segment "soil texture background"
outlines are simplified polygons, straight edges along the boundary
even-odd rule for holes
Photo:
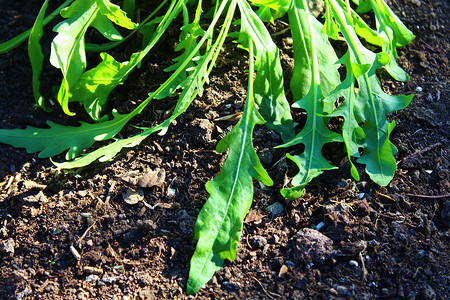
[[[412,43],[399,51],[399,63],[412,78],[406,83],[397,82],[381,72],[380,77],[385,91],[392,94],[416,94],[409,107],[390,116],[398,123],[390,138],[400,151],[397,155],[398,169],[393,181],[386,187],[376,186],[364,175],[359,183],[351,179],[343,144],[327,145],[323,154],[340,169],[327,172],[309,184],[302,198],[289,202],[278,193],[295,172],[295,166],[283,159],[283,152],[272,148],[282,143],[280,137],[261,126],[255,128],[254,143],[262,162],[274,181],[274,187],[255,186],[254,202],[244,223],[244,229],[236,260],[226,264],[194,298],[185,294],[190,259],[195,248],[193,230],[197,215],[208,197],[203,185],[218,173],[226,156],[215,153],[215,145],[237,121],[214,121],[219,117],[242,111],[246,92],[245,53],[231,45],[226,47],[205,91],[176,122],[165,136],[153,136],[107,163],[97,163],[77,171],[64,172],[55,168],[49,160],[0,143],[0,299],[323,299],[449,299],[450,192],[449,171],[449,2],[445,0],[391,0],[389,5],[417,37]],[[35,109],[31,84],[31,72],[25,44],[0,57],[0,128],[24,128],[29,125],[44,127],[47,120],[73,125],[77,123],[56,110],[51,114]],[[135,107],[168,75],[161,70],[169,66],[178,35],[166,37],[139,70],[135,71],[110,97],[111,107],[125,113]],[[33,23],[42,1],[23,1],[1,0],[0,5],[0,42],[5,41],[28,29]],[[177,99],[164,99],[151,104],[142,115],[132,120],[133,125],[149,126],[164,119]],[[281,36],[276,36],[287,82],[292,70],[292,46]],[[42,78],[44,95],[52,95],[52,89],[60,80],[58,72],[47,67]],[[145,200],[133,205],[126,202],[126,195],[137,190],[142,190]],[[44,54],[48,57],[52,23],[48,26],[44,43]],[[127,60],[132,44],[115,54],[117,59]],[[137,129],[129,125],[121,133],[122,137],[133,134]],[[272,31],[284,29],[282,22],[274,24]],[[300,120],[306,116],[294,111],[295,117]],[[147,182],[153,180],[157,184],[149,188]],[[51,1],[49,10],[57,7]]]

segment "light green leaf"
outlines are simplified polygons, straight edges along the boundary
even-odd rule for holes
[[[268,31],[262,22],[256,14],[246,2],[239,2],[241,11],[241,30],[239,38],[239,42],[246,47],[248,47],[248,43],[252,42],[255,50],[255,64],[256,76],[254,85],[255,97],[255,101],[259,106],[260,112],[265,120],[267,128],[277,131],[285,142],[290,140],[294,137],[293,122],[289,105],[284,92],[283,69],[282,71],[279,55],[279,50],[274,43]]]
[[[129,69],[129,62],[121,63],[117,62],[114,58],[106,53],[101,53],[100,55],[102,62],[92,69],[84,73],[74,86],[70,92],[70,98],[82,100],[86,110],[93,120],[99,121],[105,104],[110,93],[116,86],[123,83],[126,79]]]
[[[264,6],[275,10],[283,13],[287,12],[289,8],[291,5],[291,0],[249,0],[254,4],[260,6]]]
[[[290,86],[295,101],[299,100],[307,95],[311,88],[312,82],[312,53],[310,53],[309,46],[313,39],[316,46],[316,60],[318,64],[318,74],[320,78],[320,85],[324,96],[328,95],[340,82],[340,79],[336,63],[338,59],[334,50],[328,40],[328,36],[322,32],[323,25],[308,12],[309,17],[307,19],[305,10],[298,8],[302,1],[294,0],[294,7],[290,11],[289,18],[291,27],[291,31],[294,42],[293,44],[294,52],[294,69]]]
[[[12,130],[0,129],[0,143],[8,144],[18,148],[26,148],[27,152],[31,153],[40,152],[38,156],[42,158],[54,156],[69,150],[66,154],[66,159],[70,160],[74,158],[84,150],[92,146],[94,142],[106,140],[114,137],[133,115],[121,115],[114,111],[113,112],[114,119],[97,124],[89,124],[81,121],[81,126],[77,127],[65,126],[48,121],[47,123],[50,128],[46,129],[42,128],[30,127],[30,126],[25,129],[14,129]]]
[[[100,14],[104,15],[105,16],[112,22],[122,27],[130,30],[134,29],[137,25],[138,24],[133,23],[123,10],[121,10],[119,6],[111,3],[109,0],[96,0],[98,5],[100,9]]]
[[[300,197],[307,183],[319,175],[325,170],[336,169],[323,156],[321,151],[324,144],[332,142],[341,141],[342,137],[336,133],[329,130],[326,125],[326,119],[322,116],[324,112],[323,107],[323,88],[329,89],[331,80],[322,84],[320,73],[320,64],[329,59],[323,56],[319,56],[320,51],[328,52],[328,49],[319,47],[319,45],[326,47],[323,41],[323,33],[321,33],[321,27],[315,25],[314,18],[309,12],[306,0],[294,0],[294,6],[289,12],[289,18],[291,29],[293,33],[294,49],[298,49],[301,53],[307,53],[309,60],[308,64],[303,60],[305,65],[309,66],[309,72],[301,70],[310,77],[309,91],[303,98],[294,103],[293,107],[297,107],[306,110],[307,114],[306,124],[299,134],[291,141],[281,146],[287,147],[296,145],[300,143],[304,144],[305,148],[301,155],[287,155],[287,157],[294,161],[299,168],[299,172],[293,179],[291,183],[291,188],[281,190],[281,194],[285,197],[292,199]],[[290,86],[301,85],[304,81],[294,81],[294,77]],[[330,70],[336,70],[336,66],[331,66]],[[299,54],[294,52],[294,57],[299,57]],[[298,89],[296,93],[301,93]]]
[[[70,100],[70,92],[82,75],[86,67],[86,63],[85,44],[84,40],[86,31],[90,26],[94,27],[107,38],[111,40],[123,39],[120,33],[115,29],[110,20],[111,19],[118,25],[128,28],[134,28],[135,24],[131,22],[119,8],[105,0],[101,1],[89,0],[76,0],[72,5],[61,11],[61,16],[68,19],[59,23],[53,30],[59,34],[54,38],[51,47],[51,52],[50,61],[53,66],[61,70],[63,76],[63,80],[60,87],[57,98],[64,112],[69,115],[75,115],[69,109],[68,104]]]
[[[387,120],[387,114],[406,107],[412,99],[414,95],[404,96],[405,95],[393,96],[384,93],[376,76],[376,70],[389,62],[389,55],[383,52],[376,54],[365,48],[361,43],[351,25],[352,23],[351,18],[346,11],[333,0],[328,0],[327,3],[331,8],[333,12],[333,16],[338,24],[343,35],[348,44],[352,62],[356,65],[369,65],[370,69],[366,72],[357,78],[359,89],[356,99],[354,109],[356,120],[359,123],[364,123],[360,136],[363,140],[359,146],[363,147],[363,155],[356,161],[366,165],[366,171],[374,182],[380,185],[387,185],[393,177],[396,169],[396,164],[394,156],[397,151],[395,147],[389,140],[390,134],[395,125]]]
[[[197,64],[193,67],[192,72],[183,85],[183,90],[179,98],[176,106],[171,116],[166,120],[160,124],[150,128],[141,128],[143,131],[135,136],[125,139],[121,139],[87,154],[68,162],[60,163],[54,163],[59,167],[69,169],[83,167],[97,160],[104,161],[111,159],[121,151],[125,147],[132,147],[137,145],[150,135],[157,132],[161,135],[166,133],[171,123],[181,114],[185,112],[196,96],[203,90],[203,86],[207,80],[208,76],[218,57],[219,51],[223,45],[231,24],[234,10],[229,9],[217,38],[205,54],[197,60]],[[185,60],[171,76],[137,108],[129,115],[133,116],[141,112],[151,99],[160,99],[160,94],[167,94],[167,90],[171,87],[178,77],[181,72],[186,72],[186,68],[191,61],[194,54],[198,52],[201,47],[212,33],[227,3],[225,0],[220,7],[217,14],[210,24],[207,31],[191,54],[186,57]],[[182,1],[177,1],[172,13],[175,15],[181,10]],[[166,19],[172,19],[172,16]]]
[[[377,23],[378,35],[383,39],[382,50],[389,55],[389,61],[386,65],[387,71],[397,80],[402,81],[406,81],[410,78],[405,71],[399,67],[396,61],[398,57],[396,48],[399,46],[404,46],[410,43],[415,37],[401,22],[398,18],[382,0],[370,0],[371,5],[375,15]]]
[[[111,56],[105,53],[101,53],[102,62],[92,69],[84,73],[69,92],[69,99],[72,101],[78,101],[83,103],[87,112],[94,120],[98,121],[101,117],[105,105],[110,92],[118,85],[123,83],[131,72],[135,69],[156,44],[167,29],[173,20],[181,12],[181,4],[175,5],[178,1],[173,1],[171,6],[167,10],[165,15],[161,17],[160,22],[156,29],[156,33],[148,40],[144,49],[131,55],[130,61],[122,63],[118,62]]]
[[[327,116],[342,116],[344,119],[342,126],[342,134],[344,142],[346,146],[349,162],[351,166],[351,173],[354,179],[359,180],[359,175],[357,170],[350,157],[359,157],[359,145],[357,142],[357,132],[361,130],[356,115],[356,102],[355,79],[366,73],[370,67],[370,65],[360,65],[351,63],[350,52],[347,52],[338,62],[338,64],[345,63],[347,75],[344,81],[324,99],[324,102],[332,104],[341,97],[344,97],[344,102],[337,109]]]
[[[30,34],[28,44],[28,55],[31,63],[32,69],[32,81],[33,93],[35,101],[37,106],[45,110],[45,111],[49,111],[45,106],[45,101],[44,97],[40,94],[40,83],[39,79],[42,69],[42,65],[44,57],[41,46],[40,41],[43,35],[44,18],[45,14],[48,4],[48,0],[46,0],[42,6],[40,11],[32,28]]]
[[[250,76],[247,98],[242,118],[234,128],[217,144],[217,151],[221,153],[229,149],[228,156],[217,177],[207,183],[206,188],[211,195],[200,212],[195,225],[195,237],[198,241],[192,258],[187,288],[188,294],[193,294],[211,279],[215,271],[220,269],[225,259],[234,260],[236,256],[236,251],[243,227],[243,221],[251,205],[253,198],[253,177],[266,185],[273,185],[272,181],[262,166],[254,149],[252,141],[252,133],[255,125],[265,123],[257,111],[253,98],[252,80]],[[252,57],[250,60],[250,74],[254,74]],[[253,55],[253,45],[250,44],[250,58]],[[243,4],[238,0],[239,5]]]

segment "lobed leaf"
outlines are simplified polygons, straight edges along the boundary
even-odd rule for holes
[[[253,43],[255,51],[255,64],[256,76],[254,84],[255,100],[266,123],[267,128],[273,130],[277,131],[285,142],[290,140],[294,137],[293,122],[289,105],[284,92],[283,69],[282,71],[279,55],[279,50],[274,43],[268,31],[260,19],[247,3],[239,1],[239,5],[241,12],[241,29],[239,37],[239,42],[247,47],[249,43]]]
[[[203,86],[214,65],[229,30],[233,15],[233,10],[229,10],[226,17],[223,25],[216,40],[206,53],[198,59],[192,73],[186,80],[183,91],[179,97],[177,104],[171,116],[166,120],[160,124],[150,128],[139,128],[144,131],[136,135],[125,139],[121,139],[71,161],[54,164],[62,168],[77,168],[85,166],[97,160],[104,161],[111,159],[121,151],[125,147],[132,147],[137,145],[150,135],[157,132],[161,135],[165,134],[173,120],[174,120],[187,109],[197,95],[203,90]],[[192,58],[199,50],[202,45],[212,33],[227,2],[225,0],[220,7],[216,16],[211,22],[209,27],[206,33],[191,54],[186,57],[184,61],[170,77],[137,108],[129,115],[135,115],[142,111],[149,101],[160,98],[161,94],[167,94],[167,91],[172,85],[181,72],[186,72],[186,68]],[[174,13],[181,10],[184,0],[176,1]]]
[[[53,66],[61,70],[63,76],[63,80],[60,87],[57,98],[64,112],[69,115],[75,115],[69,109],[68,104],[70,100],[70,92],[81,77],[86,67],[86,63],[85,44],[84,40],[86,31],[91,25],[107,38],[114,41],[122,39],[121,35],[114,27],[110,20],[111,19],[118,25],[124,26],[127,28],[134,28],[131,21],[126,22],[127,17],[120,9],[106,0],[76,0],[73,4],[61,11],[61,16],[67,19],[55,26],[54,31],[59,33],[52,42],[51,49],[50,61]]]
[[[28,127],[25,129],[14,129],[12,130],[0,129],[0,142],[11,145],[18,148],[25,148],[28,153],[32,153],[39,152],[39,157],[42,158],[55,156],[67,150],[66,157],[67,161],[73,159],[84,150],[92,146],[95,142],[109,139],[115,136],[123,127],[133,115],[129,114],[125,115],[121,115],[114,111],[113,112],[114,119],[97,124],[89,124],[84,122],[78,127],[65,126],[48,121],[47,123],[50,128],[46,129],[44,128]]]
[[[292,179],[291,188],[281,190],[281,194],[285,197],[292,199],[300,197],[307,183],[319,175],[325,170],[336,169],[323,156],[321,151],[323,146],[330,142],[340,141],[343,139],[338,134],[329,130],[326,125],[327,119],[323,117],[324,109],[322,101],[324,97],[324,89],[327,93],[331,92],[331,87],[335,88],[335,82],[336,78],[333,74],[336,70],[336,66],[331,67],[331,74],[326,74],[323,68],[326,61],[331,59],[325,55],[329,50],[325,42],[320,26],[314,21],[313,17],[309,12],[306,0],[295,0],[294,5],[289,12],[289,19],[293,37],[294,49],[294,56],[302,61],[293,72],[297,72],[297,76],[293,77],[291,83],[291,87],[300,85],[305,81],[299,81],[299,78],[310,78],[309,89],[308,93],[299,100],[294,103],[293,107],[297,107],[306,110],[307,114],[307,118],[305,126],[295,138],[281,147],[288,147],[302,143],[306,147],[301,155],[286,155],[299,167],[299,173]],[[294,96],[302,95],[304,92],[296,88],[296,93]],[[299,52],[308,58],[308,61],[299,54]]]
[[[393,96],[384,93],[376,76],[376,70],[382,66],[386,65],[390,60],[389,55],[383,52],[376,54],[365,48],[361,43],[351,25],[352,24],[351,17],[335,0],[328,0],[327,3],[330,7],[334,17],[343,35],[349,46],[352,64],[348,64],[347,67],[352,67],[356,65],[369,65],[369,69],[357,78],[359,89],[355,102],[354,109],[354,116],[357,123],[364,123],[361,129],[359,136],[362,140],[358,145],[363,148],[363,153],[357,161],[358,162],[366,165],[366,171],[374,182],[380,185],[387,185],[393,177],[396,169],[396,164],[394,156],[397,151],[395,147],[389,140],[390,134],[395,125],[387,120],[387,114],[406,107],[412,99],[414,95],[404,96],[405,95]]]
[[[396,61],[398,57],[396,48],[399,46],[404,46],[410,43],[415,38],[411,31],[406,28],[385,3],[381,0],[370,0],[371,5],[374,12],[377,24],[378,35],[383,39],[382,50],[389,55],[389,61],[385,66],[387,70],[396,80],[403,81],[407,81],[409,78],[408,74],[402,69],[398,65]]]

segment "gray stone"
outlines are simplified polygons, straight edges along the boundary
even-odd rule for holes
[[[266,209],[272,216],[273,217],[277,216],[283,213],[284,211],[284,207],[281,203],[277,202],[276,202],[271,205],[269,205]]]
[[[267,243],[266,237],[265,239],[263,236],[258,236],[253,237],[253,244],[258,248],[264,248],[264,247]]]

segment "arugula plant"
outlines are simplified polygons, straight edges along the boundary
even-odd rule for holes
[[[23,148],[43,158],[66,153],[65,162],[53,162],[56,166],[67,169],[84,167],[98,160],[102,162],[112,159],[124,148],[134,147],[154,133],[164,135],[173,121],[188,109],[193,100],[202,93],[227,38],[236,41],[241,49],[248,51],[249,78],[244,110],[241,118],[234,127],[217,145],[217,153],[229,152],[219,174],[205,185],[210,196],[199,214],[195,227],[196,249],[192,256],[187,289],[187,294],[195,294],[221,267],[225,259],[234,260],[245,217],[253,200],[253,178],[270,187],[273,182],[261,164],[252,143],[252,132],[256,124],[265,124],[268,129],[277,131],[285,143],[278,148],[294,147],[303,143],[303,151],[299,154],[286,154],[300,169],[288,188],[280,190],[282,195],[290,199],[301,197],[306,185],[325,171],[336,168],[322,156],[322,148],[332,142],[343,142],[346,148],[352,176],[360,180],[355,163],[365,164],[367,174],[376,184],[387,185],[394,176],[396,168],[395,155],[398,149],[388,140],[396,122],[388,121],[387,115],[408,105],[414,96],[394,96],[384,93],[376,74],[377,69],[384,67],[393,78],[404,81],[409,77],[397,64],[397,49],[410,43],[415,37],[382,0],[353,0],[355,11],[348,0],[326,0],[325,23],[321,23],[310,13],[307,0],[236,0],[214,0],[207,6],[200,0],[163,0],[140,24],[132,21],[136,7],[134,0],[125,0],[122,8],[106,0],[68,0],[45,18],[49,1],[45,0],[32,28],[12,40],[0,44],[0,53],[8,52],[28,39],[28,49],[32,70],[32,85],[36,106],[46,110],[50,109],[41,93],[39,80],[44,60],[40,43],[44,26],[58,15],[64,19],[53,29],[57,33],[51,45],[50,63],[62,73],[62,80],[55,98],[65,113],[74,116],[70,107],[79,102],[92,119],[91,123],[81,122],[77,128],[48,122],[49,128],[0,129],[0,142]],[[119,114],[114,108],[110,114],[105,112],[108,96],[115,87],[124,83],[130,73],[140,67],[141,63],[177,17],[182,19],[178,45],[175,50],[180,53],[166,70],[172,74],[136,108],[127,114]],[[286,98],[279,51],[264,22],[273,22],[286,15],[293,39],[294,69],[290,84],[293,97],[292,106]],[[128,138],[120,139],[114,138],[132,118],[142,112],[151,101],[164,99],[175,95],[179,98],[170,118],[152,127],[138,127],[142,132]],[[142,35],[142,48],[131,55],[128,61],[120,62],[106,52],[137,35]],[[304,127],[295,135],[291,109],[304,109],[308,115]],[[102,44],[91,44],[84,41],[88,28],[94,28],[109,41]],[[98,52],[102,62],[87,71],[86,51]],[[329,39],[344,40],[349,50],[339,58]],[[335,133],[327,126],[331,117],[342,117],[342,134]],[[376,29],[371,28],[359,15],[371,10],[375,13]],[[81,154],[96,142],[113,140],[108,144],[93,151]],[[370,51],[364,44],[377,45],[379,52]],[[345,68],[345,78],[341,81],[338,68]],[[130,31],[124,38],[115,27]],[[209,19],[203,13],[203,8],[209,6]]]

